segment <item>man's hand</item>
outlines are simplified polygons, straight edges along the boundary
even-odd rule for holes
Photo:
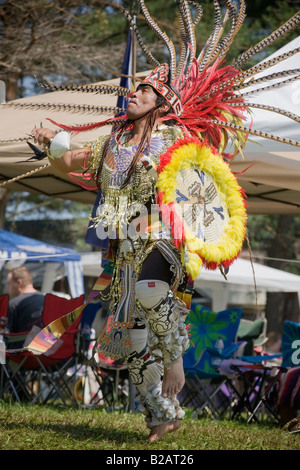
[[[40,145],[49,145],[50,140],[56,135],[55,131],[45,128],[34,128],[31,132],[34,138],[34,142],[39,144]]]

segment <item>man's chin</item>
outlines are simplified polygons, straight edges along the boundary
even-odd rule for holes
[[[128,109],[126,113],[128,119],[132,121],[136,120],[137,118],[138,120],[138,116],[137,116],[133,113],[128,112]]]

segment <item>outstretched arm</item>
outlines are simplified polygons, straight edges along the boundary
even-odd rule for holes
[[[76,171],[83,171],[84,167],[89,164],[89,156],[90,150],[87,148],[81,148],[79,149],[66,151],[61,157],[49,158],[51,165],[61,172],[68,173]],[[34,142],[49,147],[51,140],[57,135],[53,130],[45,128],[34,128],[31,132],[34,137]]]

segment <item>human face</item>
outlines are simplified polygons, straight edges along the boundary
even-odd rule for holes
[[[15,297],[20,294],[20,287],[19,282],[14,280],[12,274],[10,273],[9,272],[7,276],[7,280],[6,284],[8,293],[10,297]]]
[[[133,120],[139,119],[148,114],[151,110],[155,108],[157,100],[157,96],[154,90],[151,86],[147,85],[139,85],[136,91],[132,93],[127,107],[127,113],[128,119]]]

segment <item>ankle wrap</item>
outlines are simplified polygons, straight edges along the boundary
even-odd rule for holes
[[[147,394],[141,400],[141,404],[139,408],[141,412],[145,413],[147,426],[150,429],[160,424],[172,422],[178,419],[183,419],[185,414],[181,407],[180,408],[179,402],[176,397],[170,398],[163,398],[161,395],[161,386],[152,385],[148,387]]]

